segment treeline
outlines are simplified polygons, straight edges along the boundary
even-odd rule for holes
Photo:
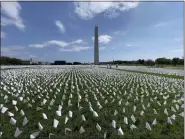
[[[21,59],[13,58],[2,56],[0,59],[0,65],[23,65],[24,64],[22,60]]]
[[[172,59],[168,59],[164,57],[162,58],[157,58],[155,61],[151,59],[147,59],[147,60],[142,59],[130,61],[126,61],[118,60],[106,62],[100,62],[100,64],[117,64],[121,65],[119,64],[132,65],[130,64],[137,65],[141,65],[152,66],[156,65],[156,66],[171,65],[175,65],[173,66],[180,65],[184,65],[184,58],[181,59],[181,58],[176,57]]]
[[[83,63],[79,62],[73,62],[59,61],[53,61],[55,62],[51,64],[54,65],[81,65]]]
[[[184,65],[184,58],[180,58],[176,57],[172,59],[169,59],[164,57],[162,58],[158,58],[154,61],[150,59],[147,60],[141,59],[133,61],[126,61],[118,60],[106,62],[100,62],[100,64],[117,64],[122,65],[120,64],[131,65],[143,65],[150,66],[157,65],[155,66],[171,65],[175,65],[173,66],[180,65]],[[2,56],[0,59],[0,65],[24,65],[29,64],[29,60],[28,62],[26,62],[22,60],[17,58],[13,58]],[[63,60],[59,60],[57,61],[53,61],[55,62],[50,64],[53,65],[76,65],[87,64],[89,63],[73,62],[67,62]]]

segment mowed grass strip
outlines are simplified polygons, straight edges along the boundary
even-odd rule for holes
[[[119,70],[129,72],[138,73],[151,75],[164,77],[171,78],[180,79],[184,79],[184,76],[174,75],[163,74],[150,72],[142,71],[133,70],[119,69],[111,68],[114,70]],[[99,68],[103,68],[105,67],[101,67]]]

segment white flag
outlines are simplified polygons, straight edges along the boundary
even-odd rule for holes
[[[123,130],[122,132],[121,126],[118,130],[118,135],[124,135]]]
[[[98,131],[101,131],[101,128],[99,124],[97,123],[96,127]]]
[[[15,133],[14,132],[14,137],[16,138],[24,131],[19,130],[19,128],[17,126]]]
[[[53,127],[56,128],[57,128],[57,127],[59,123],[59,121],[55,119],[54,119],[53,123]]]
[[[146,127],[148,130],[152,130],[149,123],[147,121],[146,123]]]
[[[35,138],[39,135],[40,131],[36,132],[35,132],[30,135],[30,139],[34,139]]]
[[[78,131],[81,133],[85,132],[85,129],[81,126],[80,130]]]

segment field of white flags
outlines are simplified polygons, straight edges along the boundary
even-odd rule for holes
[[[118,69],[131,70],[137,71],[148,72],[162,74],[173,75],[180,76],[184,76],[184,69],[174,69],[162,68],[158,68],[143,66],[118,66]],[[107,67],[107,65],[102,65],[99,67]],[[112,66],[112,68],[114,68],[117,66]]]
[[[35,138],[68,138],[73,137],[86,139],[91,137],[96,138],[121,138],[128,139],[132,138],[153,139],[179,139],[184,138],[184,94],[183,96],[184,83],[183,79],[178,79],[142,74],[110,69],[87,66],[40,66],[34,68],[33,67],[2,70],[1,75],[0,103],[1,119],[0,134],[1,138]]]

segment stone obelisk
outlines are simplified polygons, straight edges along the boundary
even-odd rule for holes
[[[98,27],[99,26],[95,25],[94,39],[94,63],[95,65],[99,65],[99,48],[98,35]]]

